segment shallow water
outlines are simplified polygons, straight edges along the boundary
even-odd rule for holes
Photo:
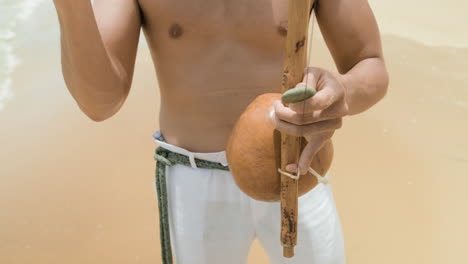
[[[157,128],[158,94],[149,53],[144,45],[140,48],[134,84],[126,104],[116,116],[103,123],[93,123],[81,113],[64,86],[60,71],[58,31],[49,2],[39,12],[34,23],[21,25],[15,42],[15,54],[22,62],[12,74],[14,97],[0,113],[0,255],[0,263],[16,264],[31,263],[159,263],[157,212],[153,183],[154,166],[152,132]],[[395,7],[383,1],[372,1],[382,28],[386,58],[391,78],[391,85],[386,99],[366,113],[346,119],[343,127],[335,136],[336,156],[331,173],[336,200],[344,229],[349,263],[412,263],[461,263],[468,258],[468,252],[462,248],[466,244],[468,215],[467,199],[468,177],[468,48],[457,41],[459,24],[439,30],[433,28],[436,23],[421,14],[421,21],[406,18],[407,9],[397,13],[399,23],[406,19],[414,24],[406,27],[391,24]],[[333,69],[332,62],[321,39],[316,37],[312,57],[315,65]],[[255,242],[248,263],[269,263],[259,244]],[[429,45],[431,39],[443,38],[438,33],[453,37],[440,40],[439,46]],[[403,32],[413,31],[420,34],[409,38],[405,34],[396,34],[399,26]],[[28,32],[44,32],[45,36],[29,41],[32,37]],[[457,19],[457,14],[441,13],[450,21]]]

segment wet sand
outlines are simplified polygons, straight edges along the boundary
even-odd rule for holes
[[[19,66],[13,77],[15,97],[0,114],[0,209],[0,263],[11,264],[36,263],[160,263],[157,205],[153,185],[154,169],[152,132],[157,129],[159,102],[156,80],[147,48],[141,47],[139,52],[133,88],[125,105],[117,115],[102,123],[95,123],[87,119],[78,109],[61,80],[58,52],[39,54],[31,50],[22,50],[21,58],[36,58]],[[385,32],[383,38],[391,85],[387,97],[371,110],[361,115],[347,118],[342,129],[335,136],[336,157],[331,172],[335,198],[344,229],[349,264],[400,263],[461,263],[468,258],[468,252],[462,248],[466,243],[468,215],[467,197],[468,176],[468,49],[445,46],[431,46]],[[315,65],[335,69],[323,43],[318,37],[315,41],[312,57]],[[268,263],[267,257],[255,241],[249,257],[249,263]]]

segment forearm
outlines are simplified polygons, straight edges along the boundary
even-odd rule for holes
[[[383,98],[386,94],[389,80],[384,61],[379,57],[375,57],[362,60],[346,73],[340,76],[345,87],[346,91],[345,99],[349,109],[349,115],[354,115],[363,112],[371,107]]]
[[[127,79],[124,75],[124,71],[119,69],[119,67],[114,63],[103,42],[95,19],[91,3],[89,0],[62,1],[56,0],[54,2],[59,16],[61,35],[62,65],[63,76],[70,92],[82,110],[89,116],[94,119],[102,119],[112,114],[113,111],[120,106],[125,91]]]

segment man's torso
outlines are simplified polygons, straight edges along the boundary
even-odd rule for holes
[[[210,152],[224,150],[228,137],[237,119],[251,101],[260,94],[271,92],[280,92],[282,67],[287,29],[287,1],[279,0],[139,0],[144,22],[143,27],[155,65],[159,83],[161,98],[160,125],[166,139],[170,143],[195,152]]]

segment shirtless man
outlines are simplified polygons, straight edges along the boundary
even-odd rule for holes
[[[204,157],[223,163],[227,140],[237,119],[251,101],[260,94],[280,91],[287,23],[287,0],[94,0],[94,8],[89,0],[54,0],[61,27],[63,75],[68,89],[82,111],[95,122],[105,121],[119,111],[130,91],[141,28],[145,34],[156,69],[161,95],[160,125],[162,133],[155,133],[155,140],[175,152]],[[168,188],[172,243],[178,263],[245,263],[252,239],[258,238],[267,252],[272,263],[304,263],[324,264],[345,262],[342,234],[332,195],[328,186],[321,184],[299,199],[299,239],[295,258],[286,260],[281,257],[282,250],[279,241],[279,203],[265,203],[252,200],[237,189],[229,172],[176,165],[168,169]],[[316,0],[315,10],[319,26],[337,67],[337,73],[318,68],[310,68],[308,82],[320,92],[306,102],[306,108],[285,107],[278,103],[275,107],[277,130],[306,137],[308,144],[298,164],[301,172],[305,171],[316,153],[341,125],[342,117],[363,112],[383,98],[388,87],[388,78],[382,54],[380,37],[375,19],[366,0]],[[297,165],[290,165],[289,170],[295,172]]]

